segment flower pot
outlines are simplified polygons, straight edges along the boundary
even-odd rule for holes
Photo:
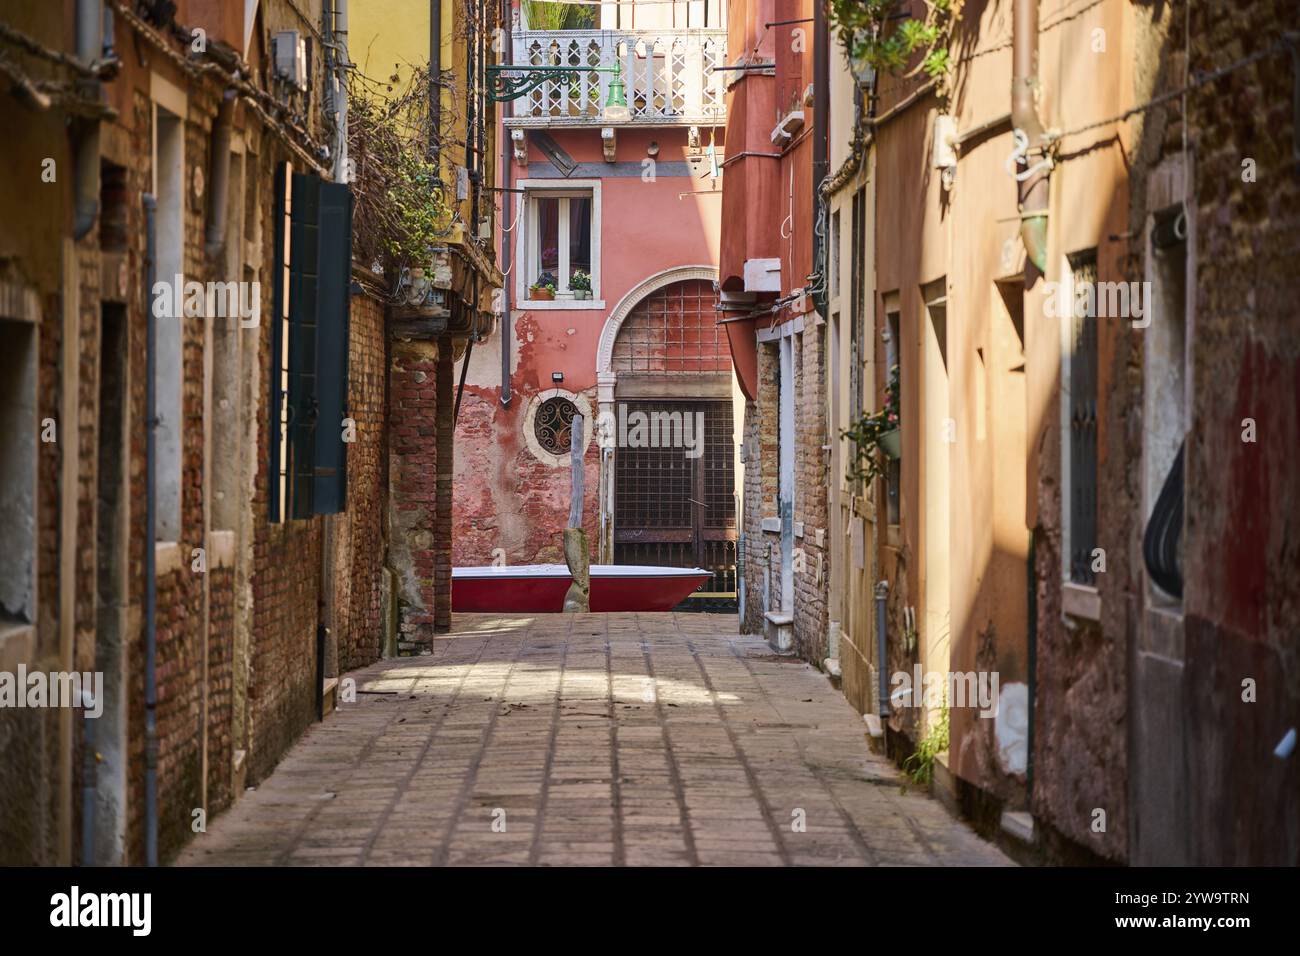
[[[573,290],[573,298],[576,300],[590,300],[592,295],[591,290]]]
[[[547,288],[532,288],[530,291],[530,298],[535,301],[553,301],[555,296],[554,290]]]
[[[887,456],[893,459],[901,459],[901,430],[895,427],[894,429],[880,434],[878,438],[878,445]]]

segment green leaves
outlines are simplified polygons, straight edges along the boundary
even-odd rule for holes
[[[918,51],[922,52],[921,62],[912,72],[923,70],[928,76],[936,78],[946,73],[951,64],[947,45],[953,24],[960,14],[960,0],[928,0],[925,20],[897,19],[898,0],[828,0],[828,19],[836,29],[857,71],[867,65],[879,72],[901,72]]]
[[[853,443],[856,451],[849,463],[846,476],[850,482],[870,482],[884,473],[879,455],[881,437],[901,427],[899,367],[895,364],[890,371],[890,378],[883,406],[877,411],[863,414],[859,420],[842,432],[842,436]]]

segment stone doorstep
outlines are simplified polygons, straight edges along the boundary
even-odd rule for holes
[[[1004,810],[1001,815],[1000,826],[1001,831],[1012,839],[1026,846],[1033,846],[1036,841],[1036,825],[1033,817],[1028,811],[1020,811]]]
[[[788,613],[770,611],[765,613],[764,635],[767,641],[778,654],[787,655],[794,655],[793,615]]]
[[[338,677],[329,677],[324,679],[323,690],[323,715],[328,715],[336,709],[337,703],[337,690],[339,682]]]

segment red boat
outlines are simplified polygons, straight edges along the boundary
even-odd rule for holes
[[[452,605],[454,612],[560,613],[571,579],[567,566],[561,564],[453,568]],[[590,570],[590,610],[594,612],[639,611],[670,611],[711,577],[710,572],[697,568],[621,565],[591,565]]]

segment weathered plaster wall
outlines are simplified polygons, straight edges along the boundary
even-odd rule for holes
[[[501,405],[501,335],[475,346],[468,370],[456,436],[453,564],[466,565],[490,564],[498,550],[508,564],[563,562],[561,535],[569,510],[570,472],[568,462],[557,465],[539,459],[529,448],[524,436],[529,410],[540,394],[556,387],[585,397],[594,411],[597,407],[596,356],[603,324],[628,291],[653,275],[674,267],[716,264],[719,228],[717,195],[685,195],[708,188],[688,176],[664,174],[665,164],[685,162],[686,130],[667,128],[652,130],[619,130],[616,161],[635,165],[634,174],[601,176],[601,309],[515,310],[510,324],[512,400],[508,406]],[[598,535],[599,450],[593,440],[586,448],[584,522],[594,553]],[[578,162],[604,166],[598,129],[550,132],[558,144]],[[546,178],[554,168],[540,151],[530,146],[529,166],[514,165],[514,180]],[[642,178],[640,164],[652,139],[660,146],[653,182]],[[524,219],[513,211],[501,219],[517,223],[512,240],[522,232]],[[551,381],[555,371],[564,375],[561,384]]]

